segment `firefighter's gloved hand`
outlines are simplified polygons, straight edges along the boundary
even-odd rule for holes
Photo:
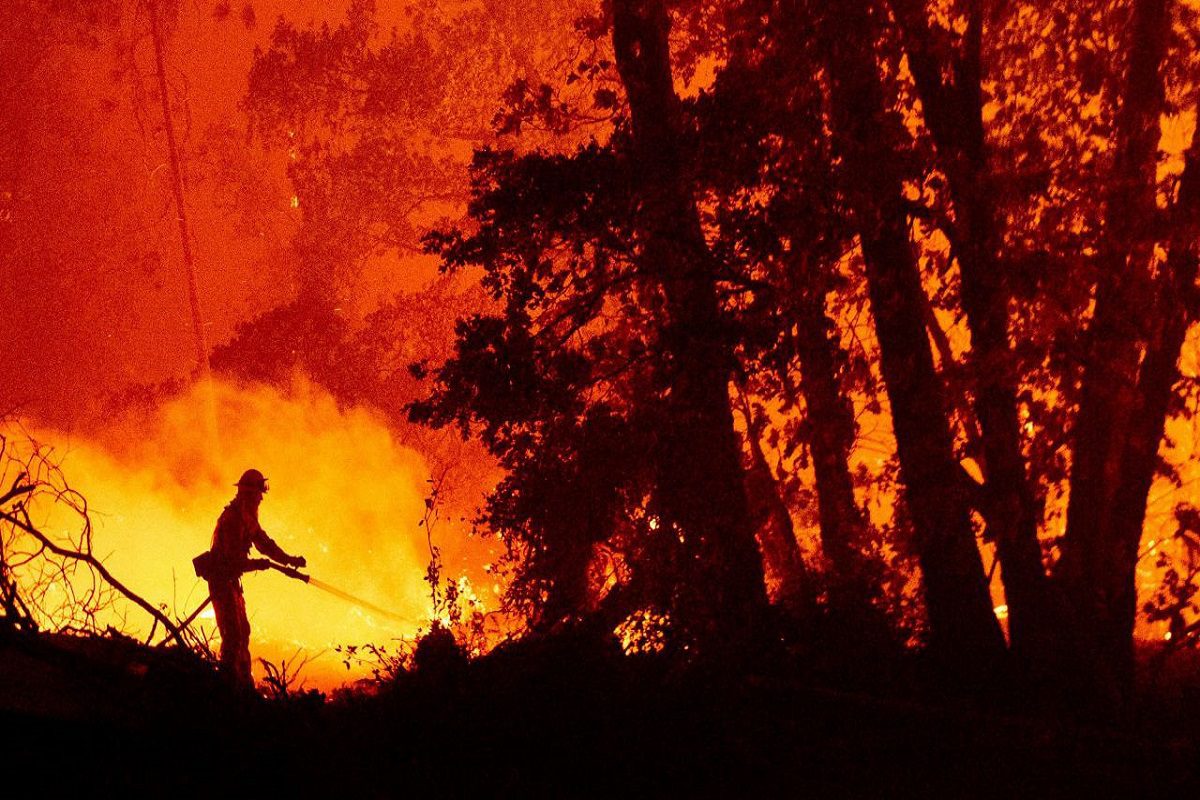
[[[302,556],[295,556],[289,561],[290,565],[296,568],[302,568],[306,567],[307,563],[306,559]]]

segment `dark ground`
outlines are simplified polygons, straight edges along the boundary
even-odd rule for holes
[[[1036,714],[1019,692],[953,696],[924,684],[919,659],[856,659],[853,670],[794,653],[756,664],[671,666],[659,658],[626,658],[610,646],[571,635],[513,645],[471,664],[438,652],[375,693],[345,694],[328,701],[312,693],[277,701],[235,699],[206,667],[181,654],[148,650],[128,641],[6,635],[0,641],[0,718],[6,726],[5,762],[10,783],[20,776],[53,795],[84,789],[105,796],[389,797],[414,795],[497,797],[630,795],[679,796],[949,797],[1168,796],[1200,786],[1200,723],[1190,715],[1196,695],[1162,689],[1123,721],[1083,722],[1045,711]]]

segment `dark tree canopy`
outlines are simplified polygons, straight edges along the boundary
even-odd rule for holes
[[[511,545],[515,599],[545,625],[619,605],[687,616],[685,581],[718,581],[735,593],[736,574],[693,570],[687,561],[719,557],[688,542],[688,525],[723,531],[725,570],[740,558],[739,530],[755,530],[771,584],[791,579],[797,605],[885,609],[889,552],[911,553],[920,565],[928,640],[945,658],[982,678],[1008,650],[1031,675],[1063,674],[1085,658],[1101,665],[1096,692],[1126,692],[1133,632],[1134,561],[1166,419],[1180,410],[1178,359],[1194,310],[1197,144],[1159,138],[1159,119],[1195,111],[1195,10],[1162,0],[1064,6],[898,0],[838,5],[749,0],[732,4],[613,3],[591,34],[610,32],[622,94],[596,98],[617,111],[612,130],[574,149],[481,149],[472,166],[471,224],[432,233],[425,241],[449,271],[480,267],[498,310],[460,321],[455,355],[437,370],[432,397],[413,406],[414,419],[479,433],[509,471],[484,518]],[[811,463],[823,563],[792,556],[769,543],[795,539],[796,481]],[[886,414],[895,432],[895,468],[863,473],[858,437],[862,415]],[[867,487],[892,478],[902,487],[892,526],[880,526],[861,505]],[[998,564],[1006,610],[1007,646],[993,613],[984,556]],[[698,93],[680,94],[679,76],[705,61],[717,64],[714,79]],[[774,503],[787,511],[788,534],[772,540],[765,522]],[[874,338],[862,343],[853,319],[869,312]],[[724,485],[720,514],[696,496]],[[725,440],[738,452],[736,469],[721,467]],[[703,456],[704,470],[675,468]]]

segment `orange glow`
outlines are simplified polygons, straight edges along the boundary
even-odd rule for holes
[[[631,615],[613,630],[621,644],[623,652],[628,655],[661,652],[665,646],[666,631],[669,626],[669,620],[667,616],[647,609],[638,611]]]
[[[255,656],[278,662],[300,651],[314,659],[303,673],[310,685],[327,689],[370,673],[368,664],[343,665],[335,647],[411,637],[433,620],[451,623],[449,610],[432,608],[425,573],[430,555],[422,526],[431,471],[419,451],[399,443],[380,417],[362,408],[343,408],[322,390],[298,378],[289,391],[216,383],[211,397],[198,386],[145,419],[125,419],[86,437],[41,427],[36,437],[57,447],[56,460],[91,506],[96,554],[133,589],[182,618],[202,602],[207,588],[192,573],[191,558],[208,547],[214,521],[233,493],[231,482],[249,465],[264,470],[272,484],[261,513],[263,525],[286,551],[306,556],[312,576],[407,618],[402,625],[272,572],[248,574],[244,582]],[[44,286],[29,276],[60,269],[31,255],[27,291],[11,304],[19,338],[39,338],[36,358],[19,353],[8,360],[4,409],[28,402],[37,418],[93,429],[104,390],[178,377],[190,365],[188,329],[175,323],[180,310],[179,287],[173,283],[173,242],[155,242],[156,199],[162,178],[160,143],[134,135],[134,117],[120,110],[100,121],[95,149],[64,160],[58,136],[31,137],[25,158],[44,167],[64,196],[88,201],[111,193],[115,205],[136,210],[108,243],[94,237],[62,245],[72,265],[77,252],[113,250],[119,279],[88,282],[105,271],[61,268],[63,281]],[[239,211],[254,210],[252,226],[206,190],[191,191],[202,296],[213,344],[228,341],[237,324],[291,299],[293,250],[287,244],[301,220],[319,205],[306,192],[304,210],[284,171],[301,160],[303,133],[293,129],[268,157],[234,149],[225,165],[219,137],[192,142],[195,188],[221,186],[222,169],[238,175]],[[188,77],[187,111],[196,131],[240,130],[246,119],[236,108],[254,47],[268,44],[270,25],[245,30],[184,13],[172,66]],[[1177,502],[1200,504],[1200,466],[1194,459],[1200,420],[1170,420],[1162,453],[1181,470],[1178,486],[1160,476],[1152,486],[1137,580],[1142,602],[1162,580],[1154,556],[1183,547],[1173,537]],[[498,560],[498,542],[466,539],[472,508],[456,508],[433,534],[445,560],[444,582],[469,610],[493,610],[505,586],[490,564]],[[884,396],[852,398],[859,431],[850,467],[866,476],[855,495],[875,525],[884,526],[896,517],[897,495],[881,481],[895,452],[888,401]],[[388,251],[371,254],[343,301],[351,328],[398,288],[418,288],[435,270],[435,258]],[[91,125],[94,87],[74,74],[103,74],[97,53],[66,57],[72,68],[42,87],[53,124]],[[813,468],[802,447],[787,455],[780,446],[771,461],[781,475],[797,476],[807,494],[790,509],[804,556],[819,561]],[[1181,109],[1162,116],[1158,173],[1163,208],[1197,122],[1196,111]],[[830,310],[846,348],[863,355],[878,382],[878,350],[869,309],[830,297]],[[934,257],[951,261],[951,242],[936,226],[913,221],[912,235],[922,255],[929,295],[953,298],[957,267],[933,270]],[[668,620],[647,609],[628,618],[615,632],[627,652],[660,649]],[[971,342],[961,315],[938,304],[932,311],[949,347],[933,351],[941,370],[969,359]],[[264,21],[282,13],[299,23],[342,20],[347,3],[279,0],[257,10]],[[1033,84],[982,108],[989,136],[1002,135],[1003,110],[1040,101]],[[461,215],[465,186],[412,217],[418,227]],[[152,621],[121,600],[105,622],[144,639]],[[688,98],[709,87],[724,63],[710,55],[676,89]],[[1066,504],[1065,484],[1050,491],[1042,537],[1060,536]],[[601,596],[619,582],[624,566],[614,554],[598,553],[596,585]],[[431,152],[465,164],[475,141],[451,137],[431,144]],[[765,408],[772,433],[787,442],[787,426],[803,409],[781,410],[778,400]],[[35,521],[52,533],[72,524],[60,508],[33,508]],[[993,613],[1005,625],[1009,613],[998,567],[990,570]],[[935,190],[913,181],[904,187],[907,200],[936,206]],[[401,7],[381,3],[381,30],[407,25]],[[1181,369],[1185,377],[1200,374],[1195,335],[1186,344]],[[914,135],[926,129],[921,102],[913,99],[904,123]],[[1170,640],[1172,633],[1139,617],[1137,634],[1146,639]],[[859,253],[846,253],[838,269],[849,276],[861,270]],[[891,589],[916,594],[917,576],[900,574]],[[0,190],[0,221],[12,221],[12,192]],[[109,221],[85,216],[77,229],[109,232]],[[937,23],[961,36],[965,19],[941,15]],[[1082,120],[1101,114],[1099,94],[1078,110]],[[966,456],[961,464],[978,483],[985,479],[980,463]],[[198,616],[199,628],[216,635],[211,608]],[[994,546],[980,540],[985,567],[995,566]],[[901,81],[912,82],[907,55],[896,62]],[[1045,433],[1023,417],[1021,430],[1031,440]],[[128,98],[111,87],[101,87],[125,108]],[[55,224],[46,226],[46,242],[63,235]],[[886,542],[885,555],[893,555],[899,543]],[[1047,26],[1042,39],[1063,34]]]
[[[243,389],[220,382],[213,387],[221,444],[209,443],[201,420],[208,402],[199,388],[165,405],[150,421],[120,423],[105,440],[83,440],[53,431],[39,431],[35,438],[55,445],[55,456],[72,486],[87,498],[94,527],[94,550],[111,572],[152,603],[165,605],[171,617],[184,618],[206,598],[207,586],[194,575],[190,559],[208,548],[216,518],[235,492],[231,485],[244,468],[256,466],[268,476],[271,488],[259,512],[263,527],[287,552],[306,556],[312,576],[407,619],[401,624],[273,572],[249,573],[242,579],[252,628],[252,656],[278,662],[300,653],[313,659],[303,671],[309,686],[325,689],[371,674],[367,665],[353,665],[349,672],[333,649],[339,645],[394,642],[428,627],[432,609],[425,574],[429,556],[422,520],[429,470],[419,453],[396,442],[379,418],[361,408],[339,409],[331,396],[299,379],[287,394],[268,388]],[[447,559],[445,580],[456,580],[459,593],[472,609],[491,610],[497,603],[492,581],[478,597],[469,577],[457,572],[468,552],[473,563],[483,563],[487,545],[477,539],[467,543],[464,528],[447,523],[433,532]],[[152,624],[147,614],[120,599],[102,623],[144,639]],[[46,532],[58,535],[75,522],[60,507],[33,507],[33,520]],[[198,617],[199,629],[216,636],[211,609]]]
[[[1193,458],[1200,443],[1200,419],[1168,418],[1161,455],[1179,470],[1180,484],[1158,474],[1150,490],[1137,575],[1138,609],[1152,596],[1162,582],[1164,570],[1155,563],[1160,551],[1178,560],[1185,556],[1184,545],[1173,537],[1177,526],[1173,511],[1180,502],[1200,507],[1200,464]],[[883,391],[876,397],[854,397],[854,406],[859,432],[852,455],[852,468],[876,476],[896,451],[888,399]],[[832,304],[827,310],[836,321],[843,348],[850,352],[863,351],[879,380],[877,342],[869,305],[862,310],[850,303],[839,308]],[[1182,172],[1184,152],[1198,122],[1195,110],[1187,110],[1160,119],[1160,147],[1164,156],[1158,167],[1159,181]],[[955,363],[962,365],[970,359],[971,337],[961,313],[931,304]],[[873,485],[856,487],[857,498],[877,527],[892,523],[895,513],[896,496]],[[1008,609],[994,544],[978,539],[982,559],[991,576],[990,589],[994,610],[1003,629],[1007,627]],[[792,518],[802,551],[810,562],[820,557],[819,528],[814,508],[793,508]],[[1066,482],[1051,489],[1039,535],[1043,540],[1062,535],[1068,499]],[[939,253],[948,258],[951,246],[942,231],[913,222],[912,237],[922,255]],[[1194,325],[1183,347],[1179,369],[1185,377],[1200,374],[1200,330]],[[951,261],[945,276],[929,268],[924,273],[925,291],[932,299],[958,281],[956,262]],[[815,485],[815,474],[800,449],[789,459],[776,452],[782,471],[798,475],[805,486]],[[1171,639],[1165,622],[1149,622],[1139,610],[1134,635],[1145,641]],[[770,425],[763,432],[764,447],[772,434],[781,435],[788,422],[788,415],[780,412],[777,402],[765,406]],[[980,484],[985,478],[979,463],[968,455],[958,462]],[[1028,441],[1044,434],[1022,410],[1022,430]],[[919,575],[909,575],[903,589],[906,594],[917,592]],[[845,255],[841,271],[853,272],[857,253]],[[947,368],[937,347],[930,343],[939,371]],[[918,114],[907,119],[914,132],[924,124]],[[964,432],[959,425],[956,431],[960,448],[964,443]],[[740,433],[745,434],[744,420],[734,419]],[[1056,406],[1058,397],[1041,398]]]

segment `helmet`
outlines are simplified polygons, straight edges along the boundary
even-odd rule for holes
[[[249,488],[264,492],[268,491],[267,478],[259,470],[251,468],[245,471],[235,485],[240,488]]]

